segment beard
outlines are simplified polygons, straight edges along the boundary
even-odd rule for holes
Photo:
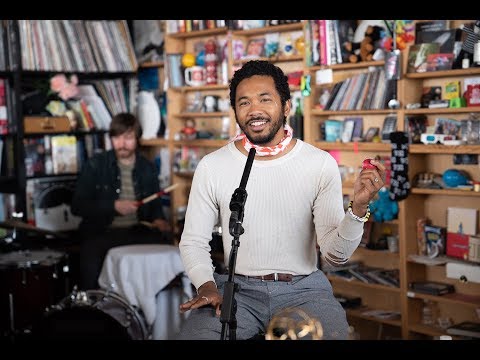
[[[122,148],[118,148],[120,149],[115,149],[116,157],[119,159],[128,159],[132,158],[135,154],[135,150],[128,149]]]
[[[269,123],[270,127],[267,134],[258,134],[254,132],[249,131],[248,125],[243,126],[238,124],[240,128],[246,136],[249,141],[253,144],[258,145],[265,145],[271,142],[275,137],[280,129],[284,127],[286,117],[282,114],[277,120],[273,120]],[[257,117],[259,118],[254,118],[248,121],[250,122],[253,121],[261,121],[263,120],[268,121],[270,120],[261,117]]]

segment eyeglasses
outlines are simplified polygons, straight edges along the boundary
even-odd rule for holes
[[[446,140],[447,141],[455,140],[456,136],[452,135],[438,134],[432,134],[424,133],[422,134],[421,135],[421,142],[424,144],[444,144]]]

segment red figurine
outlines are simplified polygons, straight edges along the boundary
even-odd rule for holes
[[[370,161],[374,159],[370,159],[368,158],[364,160],[362,164],[362,168],[365,169],[376,169],[376,166],[372,164],[371,163]]]
[[[206,79],[206,84],[209,85],[217,84],[217,47],[215,39],[208,39],[205,44],[205,57]]]

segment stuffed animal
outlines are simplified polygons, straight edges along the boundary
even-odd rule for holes
[[[379,190],[377,199],[373,201],[370,205],[370,209],[375,221],[380,222],[393,220],[393,219],[397,218],[398,210],[398,204],[396,200],[391,200],[389,196],[389,192],[386,187]]]
[[[381,26],[375,25],[368,25],[366,29],[364,38],[360,43],[348,42],[344,44],[346,50],[352,53],[348,58],[351,63],[355,63],[359,61],[370,61],[373,59],[373,55],[378,46],[377,47],[377,43],[381,38],[382,31],[384,30]]]

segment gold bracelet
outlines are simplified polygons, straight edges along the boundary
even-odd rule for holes
[[[370,208],[371,207],[367,206],[367,210],[366,214],[362,217],[360,217],[354,214],[352,210],[353,201],[350,201],[348,207],[347,211],[351,217],[357,221],[362,222],[367,222],[370,216]]]

